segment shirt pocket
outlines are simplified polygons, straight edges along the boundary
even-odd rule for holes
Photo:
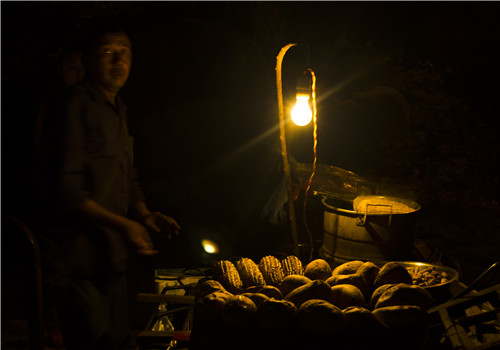
[[[103,133],[101,130],[97,129],[90,132],[88,136],[87,148],[87,152],[91,159],[92,158],[105,157],[105,158],[112,157],[118,157],[118,151],[120,144],[118,136],[111,133]]]

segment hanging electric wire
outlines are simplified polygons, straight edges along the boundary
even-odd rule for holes
[[[316,171],[317,157],[317,119],[316,96],[316,77],[314,72],[311,68],[306,70],[311,74],[311,101],[313,109],[313,160],[312,171],[308,181],[306,185],[304,197],[303,212],[303,219],[305,228],[309,239],[310,247],[310,253],[309,260],[313,260],[312,259],[314,248],[314,242],[313,237],[308,224],[306,213],[308,194]]]

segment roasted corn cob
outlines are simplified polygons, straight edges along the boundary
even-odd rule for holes
[[[284,275],[283,269],[279,260],[275,257],[270,255],[262,258],[260,261],[258,266],[267,284],[274,286],[278,286],[283,279]]]
[[[213,272],[214,278],[221,283],[226,290],[234,294],[237,294],[243,292],[243,284],[239,274],[235,266],[231,261],[227,260],[221,260],[216,263]]]
[[[302,263],[298,257],[294,255],[290,255],[281,260],[281,263],[285,277],[291,275],[303,275],[304,271]]]
[[[251,286],[262,286],[266,284],[263,276],[256,263],[252,259],[244,257],[235,262],[235,266],[239,274],[245,289]]]

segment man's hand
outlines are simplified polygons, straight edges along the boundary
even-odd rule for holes
[[[80,217],[93,223],[105,225],[123,233],[128,240],[138,249],[138,253],[144,255],[153,255],[159,253],[154,247],[148,231],[145,226],[142,225],[137,222],[116,214],[106,209],[92,199],[86,199],[75,211]],[[148,209],[143,203],[143,208]]]
[[[142,225],[136,222],[131,220],[127,220],[127,224],[123,226],[125,235],[137,248],[138,254],[145,255],[154,255],[158,253],[158,252],[154,247],[148,232],[146,228]]]
[[[180,227],[178,223],[174,219],[163,214],[159,212],[152,212],[144,218],[144,225],[156,232],[159,233],[163,232],[167,235],[170,240],[174,236],[179,234]]]

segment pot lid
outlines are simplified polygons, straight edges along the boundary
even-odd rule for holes
[[[359,196],[354,199],[353,206],[354,211],[361,214],[407,214],[419,210],[420,206],[419,204],[409,200],[393,197],[369,195],[367,196]]]

